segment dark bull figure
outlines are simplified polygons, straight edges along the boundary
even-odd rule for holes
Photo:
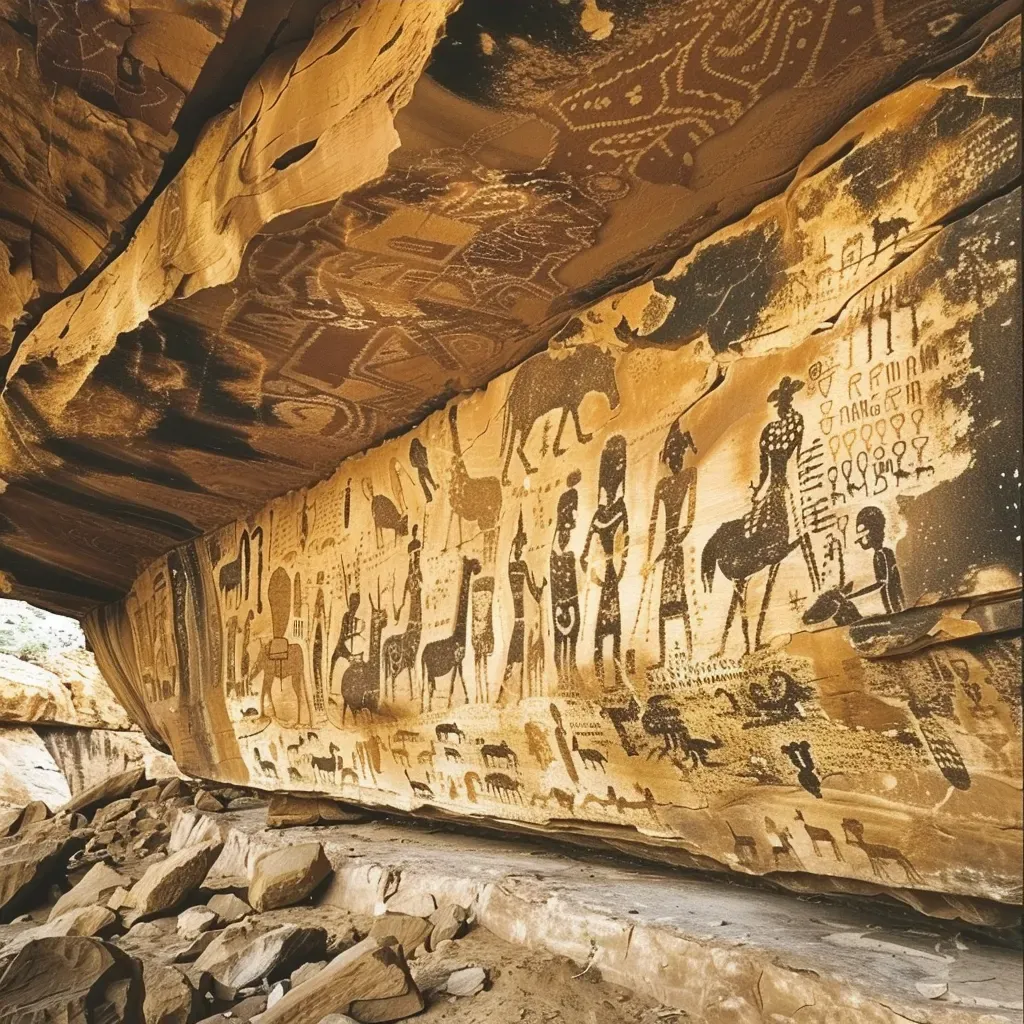
[[[560,408],[562,413],[554,440],[553,453],[557,456],[565,453],[560,442],[568,417],[572,416],[578,441],[582,444],[591,441],[592,434],[582,432],[579,416],[579,407],[586,395],[593,392],[606,395],[611,411],[617,408],[620,400],[615,377],[615,355],[588,343],[574,348],[561,358],[540,357],[527,361],[517,372],[506,399],[501,451],[504,456],[502,483],[509,484],[508,472],[514,449],[528,474],[536,471],[527,458],[525,447],[534,423],[549,412]]]

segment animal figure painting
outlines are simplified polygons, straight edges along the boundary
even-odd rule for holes
[[[187,770],[218,778],[411,810],[612,834],[616,843],[654,843],[665,861],[758,874],[828,873],[833,888],[933,895],[950,914],[972,895],[1009,903],[1019,898],[1021,841],[1017,806],[1021,773],[1020,638],[1006,625],[1020,591],[1018,454],[1021,393],[1016,269],[1013,240],[1012,205],[1001,200],[933,225],[904,186],[862,188],[868,208],[837,198],[835,181],[854,174],[844,149],[833,166],[803,176],[785,202],[763,204],[742,224],[721,229],[664,274],[574,314],[545,349],[472,394],[461,394],[400,436],[343,463],[331,477],[167,553],[142,572],[129,598],[89,624],[102,667]],[[752,263],[743,256],[754,228],[765,242]]]

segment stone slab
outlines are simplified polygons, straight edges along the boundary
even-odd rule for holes
[[[217,814],[218,824],[228,827],[226,843],[255,856],[284,845],[319,840],[335,871],[323,900],[357,913],[372,914],[395,892],[431,892],[439,904],[454,903],[468,908],[478,923],[507,941],[546,950],[598,968],[604,979],[684,1011],[703,1024],[772,1021],[771,1014],[799,1014],[801,1024],[906,1024],[906,1019],[937,1024],[1020,1024],[1024,1019],[1024,982],[1021,952],[984,943],[955,924],[924,917],[906,908],[839,903],[822,896],[811,900],[691,872],[634,864],[617,864],[605,858],[521,838],[467,834],[381,820],[351,825],[267,831],[260,810]],[[941,998],[926,997],[943,987]]]

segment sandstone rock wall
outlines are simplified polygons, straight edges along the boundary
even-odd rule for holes
[[[0,590],[75,616],[123,596],[143,566],[176,544],[255,511],[271,498],[316,480],[345,458],[412,426],[458,392],[478,387],[540,349],[569,316],[625,283],[648,279],[690,247],[786,187],[806,153],[879,96],[963,58],[1014,11],[999,0],[902,0],[781,4],[737,0],[465,1],[326,0],[139,0],[44,4],[5,0],[0,117],[11,189],[0,196],[0,238],[12,255],[0,264],[0,354],[11,344],[0,371]]]
[[[73,795],[113,774],[137,767],[144,767],[151,777],[177,774],[173,759],[153,747],[128,716],[100,672],[92,654],[84,648],[84,636],[77,622],[13,601],[0,600],[0,805],[20,806],[32,800],[42,800],[52,809],[64,804]]]
[[[124,601],[96,610],[85,622],[100,664],[135,720],[169,746],[185,771],[270,788],[326,792],[369,803],[577,832],[649,847],[678,862],[781,877],[829,876],[842,886],[1020,902],[1020,192],[1020,19],[996,32],[975,57],[877,102],[804,160],[787,192],[704,241],[653,282],[609,296],[569,322],[543,353],[365,455],[346,460],[330,478],[172,551],[146,568]]]

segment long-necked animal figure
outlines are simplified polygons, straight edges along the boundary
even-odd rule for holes
[[[341,685],[342,707],[342,726],[344,724],[347,711],[351,711],[355,719],[360,711],[366,711],[373,715],[379,710],[381,693],[380,663],[381,637],[388,620],[388,614],[381,601],[378,582],[377,604],[373,604],[373,599],[368,597],[371,607],[369,644],[366,659],[351,661],[342,676]]]
[[[463,557],[462,570],[453,631],[448,637],[430,642],[424,647],[421,657],[422,680],[421,689],[421,709],[431,710],[437,678],[450,675],[451,679],[447,706],[451,707],[456,676],[458,675],[468,702],[468,695],[463,675],[462,665],[467,646],[467,622],[471,576],[481,571],[481,563],[475,558]]]
[[[501,452],[504,456],[502,483],[509,484],[508,472],[514,449],[528,473],[537,472],[525,453],[525,446],[536,421],[555,409],[561,408],[562,414],[554,439],[553,454],[560,457],[566,450],[561,447],[562,432],[570,415],[573,419],[577,440],[582,444],[589,442],[593,436],[582,431],[578,408],[589,393],[605,394],[612,412],[618,407],[620,399],[615,376],[615,355],[592,345],[582,345],[571,348],[564,357],[542,356],[529,360],[522,365],[510,387],[506,401],[502,433]]]
[[[463,521],[476,522],[485,539],[485,559],[491,559],[496,548],[502,501],[501,483],[497,477],[471,477],[467,469],[458,432],[458,405],[452,405],[448,412],[452,444],[453,459],[449,472],[449,490],[447,495],[451,510],[446,536],[446,543],[451,530],[452,519],[458,518],[459,546],[463,543]]]
[[[218,579],[219,586],[226,600],[230,595],[234,595],[236,600],[235,608],[240,608],[243,598],[248,599],[251,556],[250,535],[248,529],[243,529],[239,539],[239,543],[236,557],[231,561],[224,564],[219,570]]]

